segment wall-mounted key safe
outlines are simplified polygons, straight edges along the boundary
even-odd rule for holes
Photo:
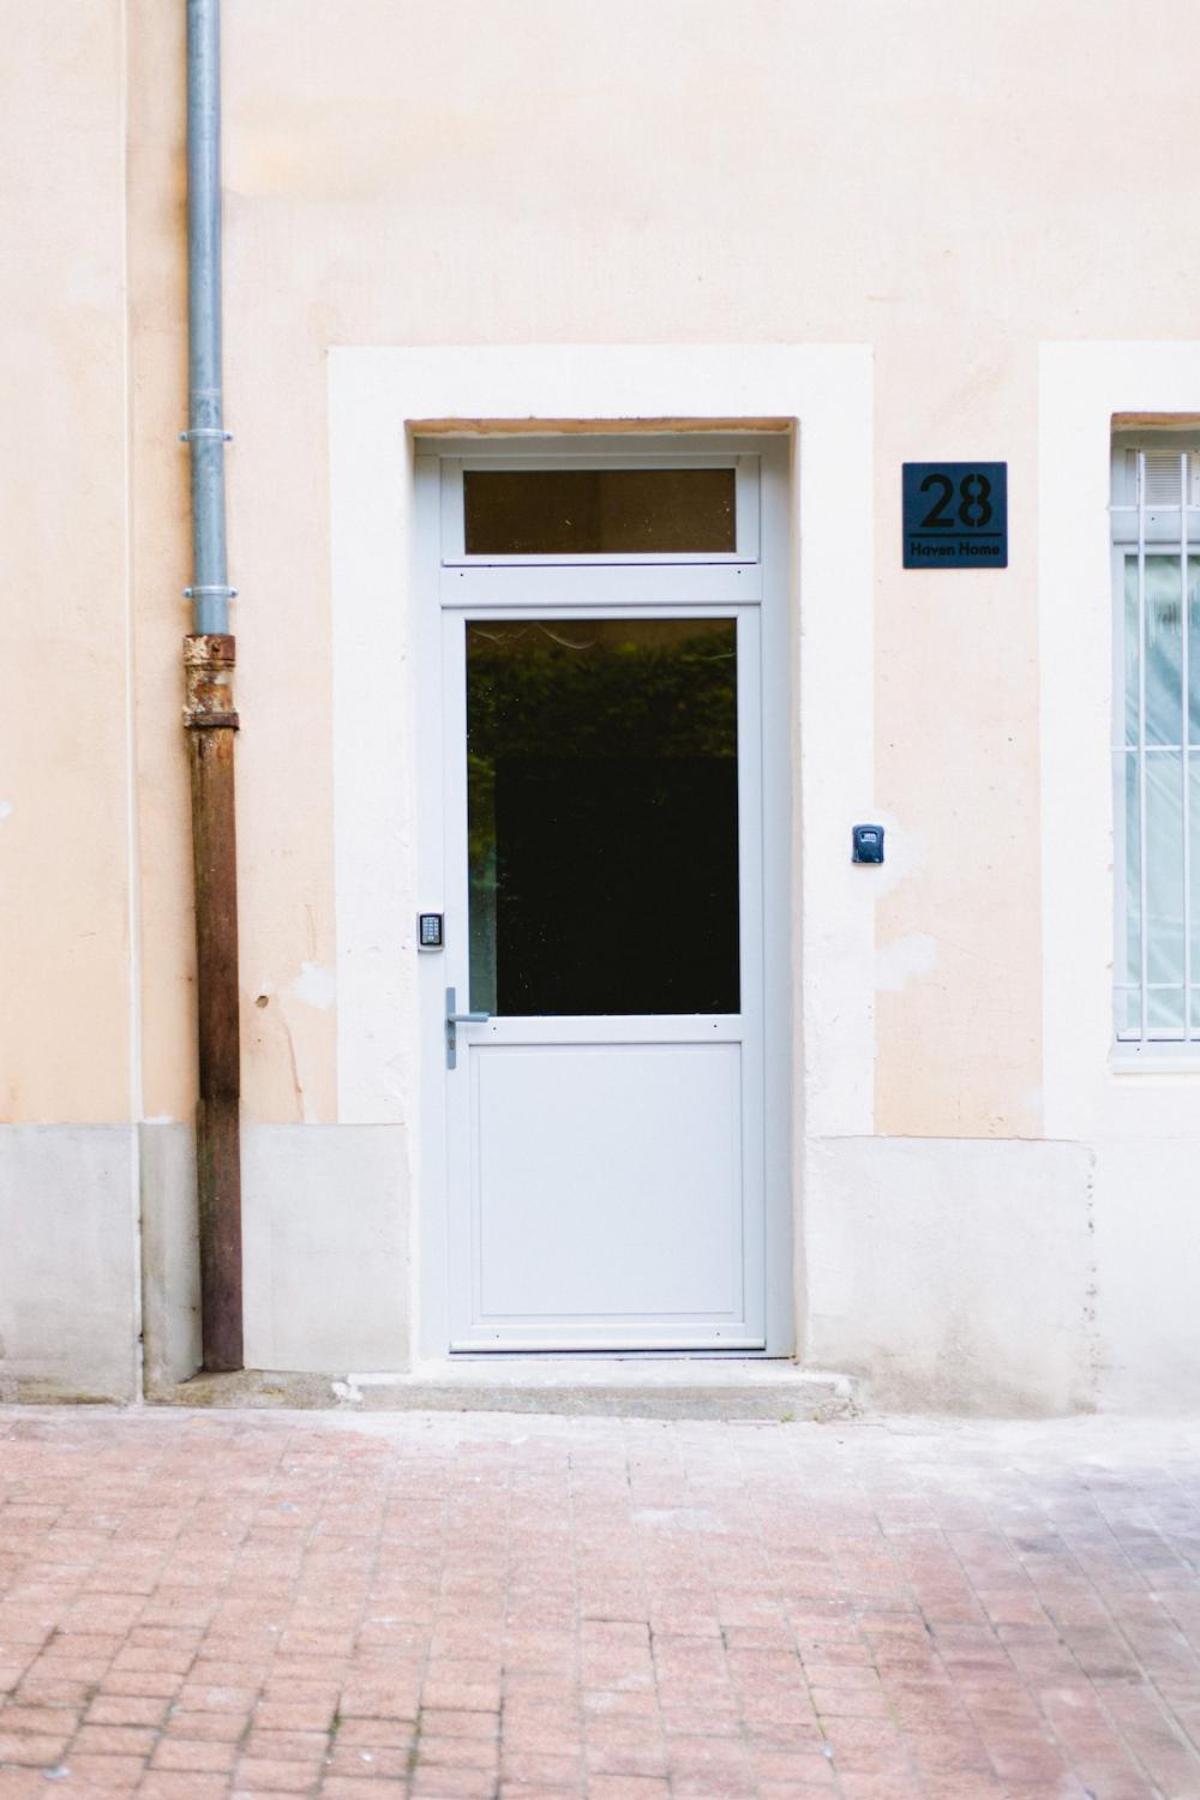
[[[441,951],[444,947],[444,915],[440,913],[420,913],[418,921],[418,948],[424,951]]]
[[[880,864],[884,862],[884,828],[878,825],[860,824],[852,827],[853,862]]]

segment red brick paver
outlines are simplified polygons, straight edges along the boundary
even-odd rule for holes
[[[226,1795],[453,1796],[654,1800],[659,1796],[816,1796],[828,1800],[1136,1800],[1200,1798],[1200,1432],[1181,1424],[1111,1420],[995,1425],[901,1421],[826,1425],[660,1423],[508,1417],[61,1411],[0,1409],[0,1800],[64,1793],[193,1800]]]

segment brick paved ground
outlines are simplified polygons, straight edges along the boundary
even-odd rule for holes
[[[520,1418],[0,1410],[0,1800],[62,1792],[178,1800],[235,1793],[448,1796],[654,1796],[1063,1797],[1200,1796],[1200,1433],[1174,1423],[732,1425]]]

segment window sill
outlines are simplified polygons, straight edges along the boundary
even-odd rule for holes
[[[1109,1067],[1112,1074],[1119,1077],[1161,1075],[1200,1075],[1200,1043],[1189,1053],[1174,1051],[1165,1053],[1140,1055],[1129,1050],[1119,1049],[1110,1058]]]

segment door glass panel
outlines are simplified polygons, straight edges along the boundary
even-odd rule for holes
[[[464,474],[464,540],[467,555],[574,555],[732,552],[736,550],[735,472],[733,468],[633,469],[468,470]]]
[[[467,624],[467,729],[471,1007],[498,1014],[536,1016],[739,1012],[739,974],[736,621],[729,619],[476,621]]]

